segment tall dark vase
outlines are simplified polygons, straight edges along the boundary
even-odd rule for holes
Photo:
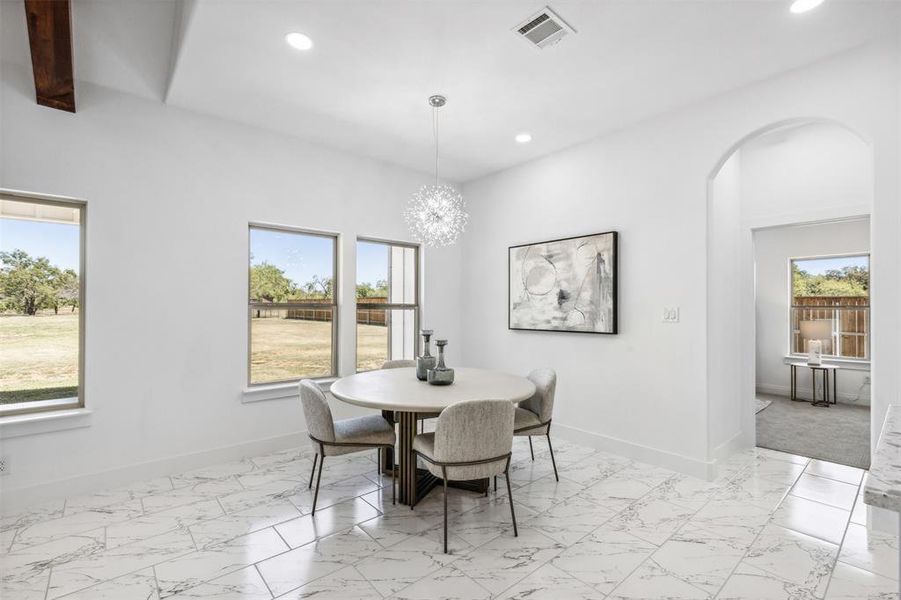
[[[427,381],[427,374],[429,369],[432,369],[436,366],[437,362],[436,358],[430,354],[430,338],[433,333],[433,330],[422,330],[421,334],[424,340],[423,349],[424,347],[423,355],[416,358],[416,376],[421,381]]]
[[[440,339],[435,341],[438,349],[438,359],[436,367],[427,371],[428,383],[434,385],[449,385],[453,383],[454,379],[454,370],[446,367],[444,356],[444,349],[447,344],[447,340]]]

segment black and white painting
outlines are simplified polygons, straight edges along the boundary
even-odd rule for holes
[[[617,232],[608,232],[598,234],[509,247],[509,329],[538,330],[612,334],[617,332]]]

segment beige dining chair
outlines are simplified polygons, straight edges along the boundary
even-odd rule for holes
[[[416,368],[416,362],[413,360],[391,360],[385,361],[382,365],[381,369],[413,368]],[[425,419],[437,418],[441,413],[416,413],[420,424],[420,432],[424,432]]]
[[[512,452],[512,443],[515,406],[507,400],[471,400],[454,404],[445,409],[438,418],[435,432],[416,435],[412,448],[415,455],[422,458],[431,474],[443,480],[444,496],[444,552],[447,553],[448,537],[447,492],[448,481],[459,480],[489,479],[503,473],[506,479],[514,532],[514,537],[518,535],[510,481],[508,473]]]
[[[400,359],[394,360],[387,360],[382,364],[381,369],[413,368],[417,367],[416,366],[416,362],[414,360]]]
[[[514,430],[514,436],[528,436],[531,456],[534,462],[534,452],[532,444],[532,436],[542,435],[546,436],[556,480],[559,481],[553,450],[549,433],[551,424],[557,377],[555,371],[549,368],[540,368],[532,371],[527,377],[536,385],[536,393],[530,398],[519,403],[515,411]]]
[[[335,421],[333,417],[325,395],[313,380],[302,380],[299,385],[300,398],[308,430],[308,434],[316,453],[309,482],[308,489],[312,487],[313,476],[316,472],[317,459],[319,466],[311,514],[315,515],[316,506],[325,456],[336,456],[371,449],[381,449],[394,448],[396,441],[394,426],[380,415],[371,415]],[[395,472],[392,468],[392,502],[396,502]]]

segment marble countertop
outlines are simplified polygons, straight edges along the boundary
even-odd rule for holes
[[[901,513],[901,405],[891,405],[888,409],[883,427],[874,453],[872,457],[870,469],[867,475],[864,490],[864,500],[866,504]]]

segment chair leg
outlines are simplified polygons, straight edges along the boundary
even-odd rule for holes
[[[314,475],[315,475],[316,471],[316,467],[319,456],[318,452],[314,457],[314,461],[309,481],[308,485],[308,489],[311,489]]]
[[[532,442],[531,437],[531,435],[527,436],[529,441],[530,451],[532,461],[534,461],[534,454]]]
[[[513,522],[514,532],[514,537],[518,537],[518,532],[516,520],[513,500],[512,495],[512,489],[509,476],[509,461],[508,465],[505,471],[505,477],[507,485],[508,491],[508,497],[510,505],[511,513],[511,517]]]
[[[396,503],[396,469],[392,459],[391,469],[392,473],[392,504],[395,505]]]
[[[313,503],[311,514],[315,515],[316,506],[318,498],[318,494],[320,486],[321,477],[323,464],[324,464],[324,453],[319,463],[319,468],[317,477]]]
[[[547,436],[547,440],[549,448],[556,481],[559,482],[559,478],[556,465],[552,445],[548,430]]]
[[[494,491],[497,492],[497,475],[495,475],[494,478]]]
[[[443,483],[444,518],[444,534],[443,538],[444,542],[444,553],[448,554],[448,526],[447,503],[447,489],[448,491],[447,481],[446,468],[442,466]]]
[[[414,494],[414,497],[410,503],[410,510],[413,511],[417,502],[418,502],[419,498]],[[416,472],[416,462],[414,462],[414,475]],[[414,461],[418,461],[418,456],[417,458],[414,454]]]

